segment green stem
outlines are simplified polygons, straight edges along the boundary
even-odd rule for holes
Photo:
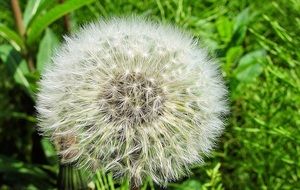
[[[57,188],[60,190],[70,190],[87,189],[87,183],[83,176],[82,175],[81,171],[77,169],[70,165],[64,164],[60,164],[59,168],[59,172],[57,182]]]

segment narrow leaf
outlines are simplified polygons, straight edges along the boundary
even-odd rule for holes
[[[35,0],[31,0],[34,4],[34,8],[32,5],[32,11],[29,7],[31,6],[27,5],[27,6],[25,10],[24,16],[25,28],[27,29],[31,26],[32,22],[33,21],[38,17],[42,15],[40,14],[46,13],[49,8],[53,7],[57,4],[58,4],[57,0],[37,0],[37,3]],[[25,17],[27,7],[28,7],[28,16],[26,15]],[[39,3],[38,4],[38,5],[35,4]]]
[[[224,70],[229,77],[232,74],[231,69],[235,66],[238,61],[238,59],[242,56],[243,52],[243,47],[241,46],[233,46],[235,47],[231,47],[226,53],[226,57],[225,55],[226,61],[226,62],[223,66]]]
[[[46,65],[46,64],[50,63],[51,59],[51,57],[53,54],[54,50],[57,46],[59,43],[59,41],[57,37],[53,32],[52,30],[48,28],[45,33],[44,37],[43,37],[39,46],[39,50],[37,56],[37,70],[41,73]]]
[[[27,94],[33,99],[35,98],[33,90],[33,86],[27,78],[27,75],[30,75],[30,73],[26,62],[21,56],[12,46],[8,45],[1,45],[0,48],[0,58],[3,62],[6,67],[13,77],[16,83],[22,86]]]
[[[25,47],[24,43],[21,37],[15,32],[2,24],[0,24],[0,36],[1,36],[9,41],[14,48],[18,51],[19,51]]]
[[[55,163],[52,161],[57,161],[57,154],[53,145],[54,144],[51,144],[50,140],[46,138],[42,138],[41,143],[46,156],[49,162],[50,160],[50,163]]]
[[[26,5],[26,7],[24,13],[23,20],[25,28],[27,28],[28,25],[31,19],[35,14],[37,12],[38,8],[42,1],[43,0],[29,0]]]
[[[216,24],[218,32],[221,38],[221,40],[226,41],[224,42],[229,42],[231,38],[233,31],[233,25],[231,21],[226,17],[221,17],[217,20]]]
[[[250,12],[249,8],[247,8],[245,9],[238,14],[235,20],[234,26],[233,30],[234,28],[234,31],[236,31],[240,28],[244,26],[248,25],[252,18],[251,14],[250,16]]]
[[[235,77],[240,81],[245,82],[249,82],[253,80],[262,73],[263,69],[263,64],[266,60],[265,61],[266,53],[264,50],[256,50],[245,55],[240,59],[239,64],[235,71]]]
[[[25,74],[29,73],[29,69],[28,68],[25,60],[21,58],[21,56],[18,52],[14,51],[14,50],[11,46],[7,45],[4,45],[0,46],[0,57],[2,60],[14,77],[15,81],[20,84],[26,87],[27,88],[29,88],[29,83],[25,76]]]
[[[84,0],[86,1],[78,0],[71,0],[73,1],[68,1],[63,4],[57,6],[50,10],[44,15],[38,18],[32,22],[32,24],[28,30],[28,43],[30,44],[34,42],[40,35],[43,31],[46,28],[55,21],[60,18],[66,14],[92,2],[96,0]]]
[[[236,18],[234,20],[233,28],[233,32],[230,46],[236,45],[240,45],[243,41],[246,36],[246,33],[249,27],[248,27],[251,22],[253,19],[257,14],[257,12],[253,11],[251,13],[249,8],[246,8],[238,14]]]
[[[0,175],[6,179],[8,179],[12,181],[14,181],[14,185],[17,187],[24,187],[24,190],[25,189],[53,189],[55,183],[55,179],[41,168],[29,163],[21,162],[23,161],[13,159],[12,157],[8,157],[4,155],[0,154]],[[25,187],[31,185],[31,188],[25,188]],[[16,179],[22,179],[20,180],[14,180]]]

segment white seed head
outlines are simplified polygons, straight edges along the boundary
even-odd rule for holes
[[[134,185],[141,185],[143,180],[149,175],[157,184],[163,185],[167,183],[189,173],[189,165],[203,162],[203,156],[209,154],[213,147],[216,139],[223,130],[222,116],[227,112],[226,96],[227,92],[215,62],[208,58],[204,50],[200,49],[190,36],[179,31],[173,27],[150,22],[137,18],[118,18],[87,25],[76,34],[67,38],[42,76],[37,104],[40,131],[58,145],[58,150],[62,162],[75,164],[90,171],[101,169],[112,172],[116,178],[130,178]]]

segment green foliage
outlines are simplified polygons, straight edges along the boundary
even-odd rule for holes
[[[35,41],[47,26],[48,26],[56,20],[60,18],[64,15],[81,7],[94,1],[95,0],[84,0],[86,1],[80,0],[72,0],[60,5],[58,5],[51,9],[46,13],[42,16],[38,18],[29,26],[28,31],[28,43],[31,44]]]
[[[0,46],[0,55],[1,59],[8,69],[13,76],[15,80],[15,82],[25,87],[25,89],[29,89],[29,83],[25,76],[25,74],[28,74],[29,72],[26,62],[24,59],[22,59],[21,55],[10,46],[8,45],[4,45]]]
[[[46,64],[50,62],[51,57],[53,54],[55,49],[58,45],[59,44],[59,40],[55,34],[52,30],[48,28],[46,31],[44,36],[41,41],[39,45],[39,48],[37,56],[37,64],[36,66],[38,71],[41,72],[42,72]]]
[[[88,188],[89,187],[92,189],[103,190],[101,189],[110,190],[126,190],[130,189],[129,181],[128,180],[120,182],[121,183],[116,183],[113,178],[113,175],[110,173],[107,174],[102,171],[98,171],[95,176],[93,180],[88,184]],[[145,190],[149,189],[150,190],[155,190],[154,185],[151,179],[149,177],[140,188],[141,190]]]
[[[208,168],[207,167],[205,171],[206,175],[206,179],[205,181],[197,179],[197,176],[194,176],[180,184],[173,183],[169,184],[170,189],[183,190],[192,190],[190,189],[197,190],[209,190],[207,189],[216,190],[224,190],[222,183],[222,177],[220,172],[220,168],[221,164],[219,163],[218,163],[214,166],[215,167],[210,169]]]
[[[57,0],[20,0],[25,30],[25,36],[18,34],[9,1],[0,1],[0,150],[0,189],[52,189],[56,187],[56,179],[58,172],[57,158],[54,148],[47,139],[41,138],[35,130],[36,120],[34,116],[34,102],[38,79],[64,34],[71,32],[87,22],[112,16],[138,14],[166,23],[174,24],[189,31],[199,39],[201,46],[206,47],[211,54],[220,60],[220,67],[229,87],[231,107],[231,114],[228,118],[225,134],[221,138],[218,148],[203,166],[195,166],[190,177],[170,184],[167,189],[181,190],[200,189],[300,189],[300,129],[300,95],[300,35],[300,0],[273,1],[245,0],[205,0],[201,1],[185,0],[164,0],[146,1],[130,0],[126,1],[116,0],[95,1],[91,0],[69,0],[60,5]],[[97,173],[93,180],[83,180],[90,188],[101,189],[128,189],[128,182],[115,182],[111,174]],[[149,178],[141,189],[158,189]],[[69,12],[70,31],[64,27],[63,15]],[[64,170],[66,176],[72,177],[73,170]]]
[[[0,24],[0,36],[1,36],[7,39],[15,49],[19,51],[23,48],[25,47],[24,43],[20,36],[16,33],[4,25],[2,24]]]
[[[250,52],[240,58],[238,65],[234,71],[235,78],[242,82],[250,82],[260,75],[262,73],[263,69],[263,65],[266,61],[265,55],[266,57],[266,52],[263,50],[255,50],[257,51]]]
[[[10,181],[15,184],[13,185],[17,188],[23,188],[25,184],[26,185],[31,185],[35,187],[40,189],[43,188],[51,188],[56,182],[53,178],[49,178],[49,175],[51,175],[48,171],[41,169],[41,168],[31,164],[22,162],[22,161],[15,160],[11,158],[3,156],[0,156],[0,172],[7,174],[3,177],[6,181]]]

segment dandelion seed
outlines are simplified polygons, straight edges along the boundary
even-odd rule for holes
[[[76,34],[68,38],[53,58],[51,63],[42,75],[36,108],[38,112],[39,124],[39,130],[46,136],[50,137],[54,143],[59,145],[58,151],[64,163],[72,163],[89,171],[108,170],[118,179],[130,178],[134,186],[140,186],[148,175],[158,184],[163,185],[189,173],[189,167],[194,164],[202,163],[205,155],[209,154],[223,129],[222,116],[227,112],[226,89],[219,73],[217,64],[206,56],[205,51],[199,48],[189,35],[183,33],[172,27],[146,21],[142,19],[134,18],[123,19],[119,18],[92,24],[86,26]]]

